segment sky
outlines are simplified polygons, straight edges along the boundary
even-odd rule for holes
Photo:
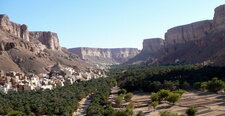
[[[212,19],[214,14],[214,9],[220,5],[225,4],[225,0],[0,0],[0,14],[7,14],[10,18],[11,21],[21,24],[27,24],[29,31],[50,31],[55,32],[58,34],[60,45],[67,48],[82,47],[109,48],[120,48],[129,47],[142,49],[142,43],[144,39],[160,37],[164,39],[164,35],[167,30],[173,27],[190,23],[203,20]]]

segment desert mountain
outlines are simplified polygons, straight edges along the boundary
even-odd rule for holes
[[[0,70],[7,71],[14,71],[28,73],[34,73],[36,74],[41,73],[45,73],[49,72],[51,67],[58,63],[65,67],[73,67],[78,68],[82,70],[85,70],[91,68],[95,68],[94,66],[82,60],[76,55],[68,51],[67,49],[60,47],[59,40],[57,34],[52,32],[48,32],[42,31],[32,32],[28,31],[28,27],[25,25],[17,24],[13,22],[10,21],[8,16],[6,15],[0,15]]]
[[[110,49],[110,48],[105,49],[101,48],[92,48],[84,47],[80,47],[78,48],[73,48],[69,49],[69,51],[74,53],[78,55],[79,55],[79,57],[91,63],[103,65],[107,65],[118,64],[124,63],[135,56],[140,52],[137,48],[114,48]]]
[[[143,48],[140,54],[126,62],[126,64],[174,64],[178,63],[187,64],[200,64],[221,65],[225,65],[224,58],[225,60],[225,5],[221,5],[215,9],[215,12],[213,20],[206,20],[193,23],[172,28],[168,30],[165,34],[165,40],[159,38],[149,39],[144,40],[143,44]]]

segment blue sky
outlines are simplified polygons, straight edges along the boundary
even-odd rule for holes
[[[28,25],[30,31],[50,31],[58,33],[61,46],[69,48],[76,47],[89,47],[110,48],[133,47],[141,49],[143,39],[159,37],[164,38],[164,33],[170,28],[180,25],[202,20],[211,19],[213,18],[214,8],[220,5],[225,4],[225,0],[0,0],[0,13],[9,15],[10,19],[14,22]]]

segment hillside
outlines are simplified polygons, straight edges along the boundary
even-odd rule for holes
[[[222,59],[224,59],[225,57],[224,51],[225,47],[225,5],[221,5],[215,9],[215,12],[213,20],[206,20],[193,23],[172,28],[168,30],[165,34],[165,39],[159,39],[161,38],[153,39],[148,39],[143,42],[143,48],[140,54],[135,57],[127,62],[126,64],[150,64],[148,65],[157,64],[161,65],[174,64],[192,64],[215,65],[225,65]]]
[[[11,71],[15,71],[25,73],[33,73],[37,74],[42,73],[46,73],[50,72],[50,68],[54,65],[58,63],[65,67],[74,67],[78,68],[82,70],[87,70],[91,68],[96,69],[93,65],[82,60],[76,55],[71,53],[64,48],[60,47],[59,39],[56,33],[44,31],[32,32],[28,31],[28,26],[14,23],[10,21],[8,15],[0,15],[0,69],[6,72]]]

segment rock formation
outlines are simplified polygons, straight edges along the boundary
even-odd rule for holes
[[[59,40],[57,34],[52,32],[29,32],[29,36],[32,38],[36,38],[37,39],[48,48],[54,50],[58,50],[60,49]]]
[[[225,34],[224,36],[225,30],[225,5],[221,5],[215,9],[215,12],[213,20],[206,20],[193,23],[172,28],[168,30],[165,34],[165,39],[164,44],[155,43],[154,40],[144,40],[143,45],[143,49],[141,53],[132,59],[128,61],[128,64],[132,64],[138,61],[139,62],[150,64],[172,64],[177,63],[174,61],[178,61],[184,64],[201,64],[207,62],[207,64],[221,65],[225,65],[225,63],[220,60],[225,58],[225,53],[223,52],[225,48]]]
[[[48,32],[29,32],[27,26],[14,23],[10,21],[7,15],[0,15],[0,69],[6,72],[10,71],[14,71],[27,74],[34,73],[32,74],[47,73],[51,71],[50,67],[59,62],[62,66],[67,67],[75,67],[84,72],[86,70],[91,68],[93,70],[98,68],[95,66],[81,59],[76,55],[70,52],[66,49],[60,47],[58,37],[56,33]]]
[[[9,21],[9,17],[6,15],[0,15],[0,26],[1,30],[13,35],[14,36],[21,38],[27,41],[29,41],[29,37],[28,28],[25,24],[22,25],[14,23]]]
[[[119,48],[109,49],[93,48],[82,47],[78,48],[72,48],[68,50],[80,56],[80,58],[87,60],[93,63],[100,64],[108,65],[113,64],[118,64],[126,62],[129,59],[135,56],[139,53],[139,50],[135,48]]]
[[[218,27],[225,26],[225,5],[222,5],[218,7],[215,9],[215,12],[213,20],[215,27]]]
[[[164,46],[164,40],[160,38],[152,38],[150,39],[145,39],[143,42],[143,50],[141,51],[152,52],[156,52],[163,48]]]

